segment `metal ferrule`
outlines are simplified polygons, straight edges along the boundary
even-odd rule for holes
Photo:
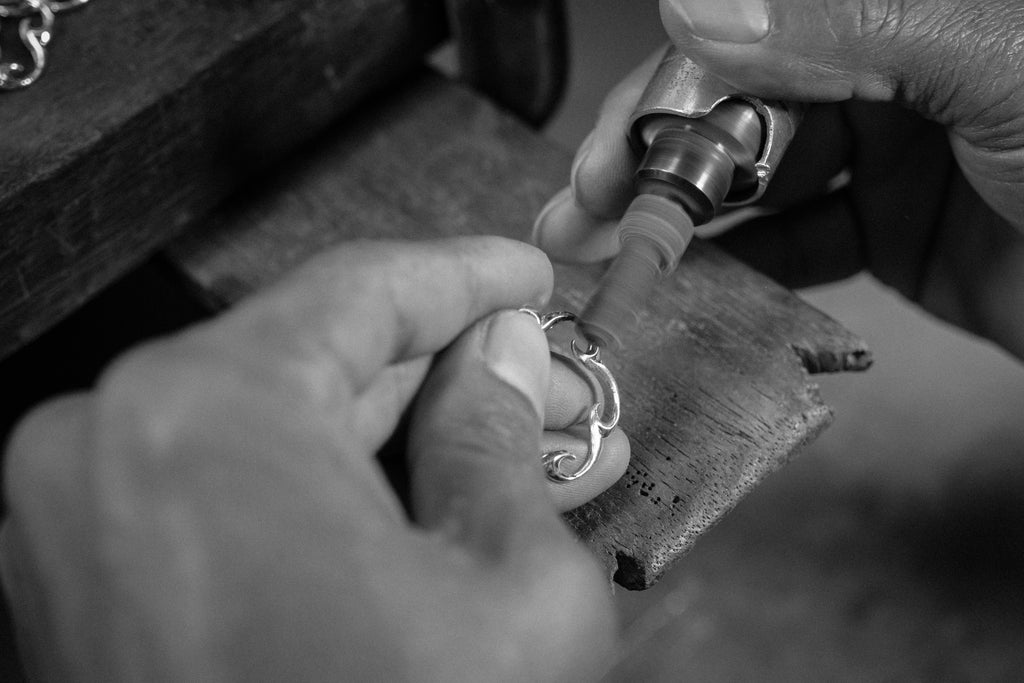
[[[763,194],[795,132],[803,113],[803,106],[751,97],[739,92],[717,77],[705,71],[671,46],[642,96],[631,118],[629,134],[632,146],[645,157],[637,174],[638,192],[643,190],[639,183],[654,179],[671,184],[678,179],[675,195],[690,208],[698,209],[694,218],[703,223],[710,207],[712,217],[722,205],[741,205],[755,200]],[[692,139],[672,153],[669,140]],[[732,169],[720,159],[722,153],[730,158]],[[654,185],[660,195],[670,191],[663,186]],[[674,176],[685,166],[686,172]],[[721,185],[728,183],[723,195]],[[715,146],[720,153],[709,152]]]

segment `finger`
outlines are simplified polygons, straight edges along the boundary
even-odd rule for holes
[[[97,605],[88,602],[95,589],[98,571],[95,564],[95,532],[90,528],[92,511],[83,504],[90,481],[84,449],[94,436],[87,430],[90,401],[80,394],[51,401],[36,409],[20,423],[7,448],[4,481],[9,511],[0,536],[0,578],[16,621],[21,655],[28,671],[44,680],[70,680],[73,673],[64,667],[73,661],[88,662],[93,654],[82,634],[95,627]]]
[[[91,438],[87,428],[91,402],[84,394],[76,394],[49,401],[36,408],[20,421],[12,436],[5,454],[4,477],[5,498],[10,508],[11,517],[18,525],[58,521],[59,515],[42,514],[70,503],[70,498],[80,487],[86,478],[83,468],[87,465],[83,452]],[[41,540],[52,534],[36,534],[30,526],[30,531]]]
[[[603,398],[595,393],[595,389],[587,379],[583,376],[576,363],[562,355],[553,353],[551,362],[549,387],[545,403],[544,426],[545,430],[561,430],[580,423],[587,418],[594,403],[599,401]]]
[[[416,405],[411,426],[409,451],[414,518],[428,529],[439,530],[458,543],[484,555],[498,559],[523,550],[523,546],[551,537],[550,530],[564,540],[563,531],[545,486],[540,457],[541,414],[548,385],[549,352],[546,337],[530,316],[508,311],[489,318],[467,331],[441,356],[424,385]]]
[[[663,48],[653,53],[610,92],[602,105],[595,128],[581,146],[575,158],[571,174],[573,195],[577,203],[589,214],[598,218],[618,218],[625,210],[633,196],[632,176],[638,161],[629,143],[628,136],[629,119],[664,53]]]
[[[966,3],[955,0],[930,0],[896,3],[885,0],[823,3],[816,0],[661,0],[662,20],[671,38],[686,54],[733,85],[752,94],[802,101],[837,101],[852,98],[872,100],[900,100],[944,124],[966,126],[980,135],[990,135],[994,127],[1011,136],[1007,124],[1017,120],[1024,102],[1019,76],[1024,65],[1024,53],[1007,47],[1016,44],[1024,31],[1024,15],[1015,1]]]
[[[545,430],[541,439],[542,452],[565,450],[575,456],[575,460],[565,464],[570,472],[585,462],[589,443],[585,437],[585,423],[595,403],[604,400],[597,385],[587,380],[573,361],[559,354],[552,354],[549,388],[545,406]],[[573,509],[597,496],[620,478],[628,465],[630,452],[628,439],[620,429],[616,429],[603,440],[599,458],[585,476],[569,482],[548,482],[549,490],[557,508],[562,511]]]
[[[613,257],[619,251],[618,219],[608,220],[595,218],[576,203],[572,196],[572,189],[567,187],[553,197],[540,213],[535,221],[532,238],[533,243],[543,250],[554,260],[565,263],[597,263]]]
[[[786,286],[796,288],[829,282],[851,276],[866,267],[866,245],[847,191],[841,190],[780,213],[760,217],[732,229],[715,238],[714,242],[741,260]]]
[[[430,366],[431,356],[421,356],[411,360],[393,364],[383,369],[365,391],[356,398],[352,410],[351,424],[360,426],[359,436],[363,441],[355,446],[359,447],[357,452],[376,453],[395,430],[402,416],[418,390]]]
[[[523,243],[496,237],[466,237],[425,242],[357,241],[315,259],[268,292],[258,295],[210,326],[210,331],[240,351],[281,362],[328,398],[338,390],[340,374],[360,393],[385,365],[440,350],[470,323],[495,310],[545,302],[550,294],[553,278],[549,261],[539,250]]]
[[[584,504],[606,490],[622,477],[628,466],[630,457],[630,446],[626,434],[617,427],[604,438],[599,456],[592,468],[583,476],[571,482],[547,482],[550,495],[559,511],[571,510]],[[581,463],[586,459],[588,445],[585,439],[563,432],[544,432],[541,442],[543,452],[566,450],[576,456],[575,463]]]
[[[617,221],[631,201],[633,193],[632,175],[638,162],[628,142],[628,119],[657,65],[663,50],[659,50],[633,71],[609,93],[602,106],[595,128],[588,136],[577,152],[570,175],[571,186],[557,194],[540,213],[534,224],[532,241],[556,260],[569,263],[591,263],[606,260],[618,253]]]

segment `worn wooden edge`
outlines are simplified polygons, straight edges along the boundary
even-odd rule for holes
[[[631,589],[648,589],[759,482],[785,464],[832,422],[832,411],[821,399],[811,373],[866,370],[872,357],[863,341],[831,318],[803,302],[798,297],[709,244],[697,240],[684,257],[670,285],[655,292],[625,348],[608,361],[623,386],[623,427],[631,437],[633,458],[625,476],[598,499],[566,515],[571,526],[594,548],[617,583]],[[560,293],[570,308],[582,306],[595,284],[594,278],[581,278],[570,270],[558,278],[565,284]]]
[[[830,411],[820,398],[808,371],[865,369],[871,357],[860,339],[786,290],[712,246],[698,241],[685,257],[672,282],[655,295],[622,352],[606,359],[620,381],[624,403],[623,426],[631,438],[634,459],[622,480],[591,503],[568,514],[566,520],[606,564],[610,576],[630,589],[649,586],[766,475],[778,469],[829,423]],[[225,305],[269,284],[315,252],[358,237],[415,238],[480,232],[524,238],[536,213],[568,177],[570,157],[465,90],[429,74],[341,124],[310,157],[298,160],[244,201],[228,206],[203,228],[174,241],[166,254],[196,288]],[[554,307],[579,310],[598,281],[594,268],[557,267]]]
[[[0,114],[4,153],[0,158],[0,357],[33,338],[107,284],[143,260],[168,239],[202,217],[242,183],[324,129],[334,118],[420,63],[423,54],[442,39],[446,29],[442,2],[371,0],[356,3],[313,0],[258,0],[231,2],[105,0],[60,17],[50,66],[42,81],[25,91],[2,95]]]

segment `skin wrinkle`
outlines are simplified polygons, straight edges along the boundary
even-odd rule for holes
[[[862,18],[859,33],[875,38],[857,50],[870,65],[873,53],[894,55],[885,71],[892,85],[882,87],[891,91],[891,98],[927,117],[949,126],[956,124],[956,134],[969,143],[957,156],[969,175],[979,175],[982,168],[990,186],[1005,176],[1010,187],[1022,183],[1020,155],[1024,152],[1024,135],[1020,132],[1018,122],[1024,96],[1024,58],[1015,57],[1024,51],[1024,22],[1006,21],[1005,10],[990,3],[952,3],[941,0],[923,0],[916,2],[890,2],[883,5],[884,10]],[[991,102],[991,106],[971,110],[966,104],[975,101]],[[866,81],[861,77],[857,90],[863,95],[872,88]],[[829,27],[835,34],[841,30],[829,15]],[[988,62],[978,67],[978,55]]]
[[[986,121],[978,123],[960,123],[951,131],[980,153],[997,161],[1004,155],[1010,157],[1004,163],[1018,168],[1003,168],[997,162],[989,175],[997,181],[999,175],[1007,171],[1019,174],[1024,171],[1020,161],[1012,158],[1024,151],[1024,132],[1020,131],[1013,119],[1012,109],[1017,105],[1024,112],[1024,99],[1011,90],[998,95],[986,94],[981,96],[997,103],[993,108],[974,117],[991,116],[992,111],[998,109],[1006,112],[1006,118],[1000,121]],[[1014,182],[1023,182],[1024,178],[1015,177]]]
[[[942,24],[950,22],[949,11],[933,0],[918,2],[891,0],[886,6],[885,16],[879,23],[876,36],[882,40],[868,48],[867,60],[870,65],[876,61],[873,53],[892,55],[885,69],[891,99],[933,118],[935,114],[925,110],[933,99],[929,93],[939,92],[942,85],[935,80],[950,72],[945,68],[920,68],[916,66],[908,68],[906,64],[916,64],[924,54],[929,61],[935,58],[935,47],[947,33]],[[921,74],[930,74],[930,78],[922,80]],[[946,55],[946,51],[938,51],[941,58]]]
[[[388,327],[397,331],[396,338],[403,342],[391,351],[391,358],[408,358],[413,348],[421,345],[415,321],[408,316],[403,315],[401,303],[403,295],[399,281],[405,279],[406,273],[387,271],[393,275],[383,282],[383,295],[370,300],[383,302],[376,307],[383,308],[391,313],[393,324]],[[449,278],[453,279],[457,278],[460,282],[459,289],[469,294],[467,310],[475,310],[479,300],[480,283],[476,281],[476,272],[464,251],[457,254],[459,267],[449,272]],[[412,276],[417,280],[423,279],[416,276]],[[472,321],[465,320],[464,325]]]
[[[945,125],[955,125],[973,133],[972,137],[998,138],[1001,130],[1014,128],[1021,107],[1008,106],[1000,116],[1001,107],[993,106],[978,109],[973,116],[961,104],[974,101],[995,102],[1013,99],[1020,86],[1013,82],[1005,83],[998,75],[1010,52],[999,45],[1019,38],[1021,31],[1014,22],[1006,22],[1002,12],[998,16],[977,3],[966,5],[941,2],[920,4],[934,7],[917,21],[911,33],[912,38],[904,47],[903,52],[911,62],[920,62],[923,54],[927,63],[905,71],[930,74],[927,80],[902,78],[907,89],[902,98],[918,112]],[[1019,70],[1010,68],[1015,81],[1019,80]],[[988,62],[980,67],[976,63],[979,56]],[[1003,89],[1007,91],[1004,95],[996,94]]]
[[[986,120],[980,124],[966,118],[958,124],[971,133],[971,139],[978,147],[988,151],[1002,151],[1008,148],[1020,148],[1024,143],[1024,133],[1020,131],[1019,120],[1020,113],[1024,108],[1024,79],[1021,75],[1024,71],[1024,15],[1020,21],[998,27],[978,29],[980,41],[976,53],[988,57],[984,71],[993,77],[974,79],[974,85],[978,98],[992,104],[978,115],[985,115]]]
[[[549,391],[548,402],[545,415],[546,427],[561,430],[577,424],[586,418],[593,403],[601,400],[600,386],[572,360],[563,354],[552,352],[551,383]],[[575,396],[586,396],[586,401],[571,401]]]
[[[824,14],[827,29],[834,43],[839,44],[841,41],[840,34],[834,26],[836,13],[829,8],[830,3],[826,0],[826,10]],[[855,20],[858,25],[863,25],[863,18],[866,12],[865,8],[866,0],[862,0],[860,4],[860,8]]]
[[[494,443],[518,443],[521,434],[536,432],[539,452],[539,426],[535,417],[526,419],[525,412],[534,417],[536,412],[532,402],[522,391],[507,384],[490,371],[485,371],[488,376],[501,384],[501,390],[489,393],[487,402],[476,406],[473,414],[464,417],[454,430],[445,429],[444,439],[446,443],[456,445],[460,448],[449,448],[444,457],[450,462],[457,457],[464,458],[472,457],[477,462],[482,458],[487,458],[496,466],[535,469],[524,458],[522,454],[510,455],[506,450],[492,448]],[[446,414],[457,413],[451,405],[438,406],[437,411]],[[466,380],[452,380],[461,384]],[[426,414],[422,419],[429,422]],[[527,411],[522,410],[524,405],[528,407]],[[424,412],[434,412],[433,408]]]
[[[417,518],[426,510],[431,516],[420,520],[430,526],[444,524],[444,518],[456,514],[444,500],[466,487],[466,482],[438,481],[434,469],[437,462],[443,463],[441,471],[453,472],[460,461],[474,460],[466,472],[475,479],[480,477],[482,459],[487,458],[488,481],[519,481],[530,476],[524,470],[534,470],[522,452],[508,452],[522,443],[524,436],[535,433],[533,451],[539,454],[540,423],[533,401],[520,388],[511,386],[484,364],[481,351],[486,333],[485,327],[474,332],[472,353],[475,357],[472,370],[462,369],[455,374],[446,371],[444,361],[434,372],[443,373],[428,381],[422,395],[434,399],[418,401],[410,440]],[[488,402],[475,404],[473,410],[467,413],[461,405],[467,398],[452,387],[475,386],[483,394],[483,387],[498,384],[501,389],[487,392]],[[460,416],[454,424],[437,416]],[[444,453],[436,453],[437,444],[445,444]],[[521,474],[509,477],[507,471],[522,470]],[[473,486],[483,483],[474,481]]]
[[[959,76],[955,85],[947,90],[947,100],[938,106],[933,106],[935,120],[950,123],[954,121],[958,127],[965,128],[976,126],[979,132],[986,128],[992,131],[994,122],[993,114],[996,108],[991,106],[979,110],[976,116],[971,116],[962,106],[954,110],[953,102],[980,101],[993,103],[997,98],[994,92],[1002,88],[997,78],[987,78],[995,72],[993,65],[999,61],[996,44],[1005,29],[992,25],[992,18],[986,18],[977,8],[973,12],[968,8],[963,8],[940,27],[942,36],[952,36],[957,42],[954,48],[946,53],[950,55],[963,54],[975,59],[988,56],[988,61],[981,70],[976,67],[971,74],[963,74],[960,64],[946,62],[939,73],[949,72],[954,77]],[[978,126],[973,119],[983,119]]]
[[[879,41],[888,42],[899,33],[903,17],[906,11],[906,2],[899,0],[885,0],[881,1],[861,0],[858,6],[858,12],[853,18],[853,30],[849,34],[845,31],[841,31],[842,35],[852,36],[851,40],[845,41],[847,46],[851,44],[861,45],[867,42]],[[845,15],[844,9],[847,3],[839,0],[838,15]],[[838,13],[834,10],[827,14],[831,24],[831,19]]]
[[[989,163],[984,169],[986,181],[990,184],[999,184],[1011,188],[1016,188],[1024,184],[1024,146],[1019,146],[1012,149],[993,149],[981,148],[986,152],[985,159]]]
[[[906,64],[920,62],[922,54],[930,61],[951,51],[947,50],[936,51],[935,46],[950,36],[961,39],[966,13],[971,13],[972,9],[929,0],[915,2],[894,0],[880,3],[865,0],[859,4],[855,13],[850,12],[848,3],[829,3],[826,15],[826,26],[842,53],[863,55],[857,60],[863,67],[852,72],[859,73],[855,94],[872,99],[891,99],[905,104],[925,115],[948,125],[954,117],[950,114],[950,103],[957,100],[957,88],[949,86],[949,75],[957,72],[958,63],[941,66],[926,64],[927,68],[907,68]],[[978,40],[952,50],[953,54],[973,53],[976,49],[986,49],[981,40],[991,40],[992,31],[980,29]],[[895,57],[879,69],[877,65],[877,54],[889,54]],[[978,87],[989,84],[987,80],[960,79]],[[980,15],[980,10],[973,7],[973,14]],[[921,77],[922,73],[931,75],[926,80]]]

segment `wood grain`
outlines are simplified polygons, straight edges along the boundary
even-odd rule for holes
[[[40,82],[25,91],[2,95],[0,112],[0,357],[28,341],[102,287],[147,257],[159,245],[206,213],[241,183],[323,129],[340,114],[414,66],[446,33],[442,1],[373,0],[326,2],[322,0],[103,0],[58,18],[50,67]]]
[[[673,280],[653,297],[625,351],[606,359],[620,381],[624,399],[622,424],[633,444],[633,459],[625,478],[596,500],[566,516],[569,522],[592,547],[618,582],[629,588],[646,588],[766,475],[780,467],[828,424],[832,413],[819,397],[807,371],[864,370],[871,358],[859,338],[781,287],[709,245],[697,242],[685,257]],[[467,91],[430,74],[343,123],[317,149],[253,191],[248,200],[224,209],[204,228],[174,242],[167,253],[213,304],[226,305],[269,283],[313,253],[358,237],[417,238],[478,232],[524,238],[539,208],[567,180],[571,157]],[[555,306],[579,310],[597,282],[595,269],[557,267]]]

